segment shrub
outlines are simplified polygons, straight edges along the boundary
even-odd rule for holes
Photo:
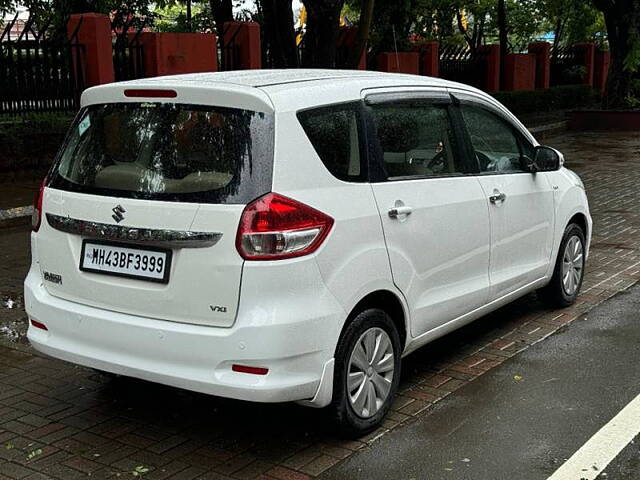
[[[546,89],[527,91],[499,92],[494,93],[493,96],[515,114],[519,115],[537,112],[542,112],[556,110],[580,108],[592,106],[598,103],[601,97],[601,92],[587,85],[564,85]]]
[[[63,141],[67,130],[73,119],[72,115],[59,113],[40,113],[21,116],[0,116],[0,144],[2,148],[0,152],[0,170],[18,170],[47,167],[51,162]]]

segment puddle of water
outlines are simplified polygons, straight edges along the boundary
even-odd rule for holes
[[[8,340],[11,342],[16,343],[27,344],[28,342],[26,335],[28,325],[26,316],[22,316],[18,319],[14,320],[4,320],[0,319],[0,338]]]
[[[28,324],[28,320],[23,310],[24,304],[23,296],[20,294],[0,294],[0,338],[7,340],[14,343],[28,344],[26,335]]]
[[[24,305],[23,296],[20,294],[10,295],[12,294],[0,294],[0,308],[11,309],[21,309]]]

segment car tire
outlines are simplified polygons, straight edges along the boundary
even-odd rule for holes
[[[559,249],[552,278],[548,285],[538,291],[539,298],[554,307],[567,307],[575,302],[580,290],[584,276],[585,260],[585,234],[579,225],[572,223],[566,227]]]
[[[334,393],[331,409],[340,432],[347,437],[356,437],[365,435],[376,429],[381,423],[391,406],[399,386],[401,359],[401,343],[397,328],[388,314],[381,309],[367,309],[358,314],[343,332],[336,349],[334,377]]]

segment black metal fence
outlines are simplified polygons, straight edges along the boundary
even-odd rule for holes
[[[113,59],[115,80],[120,81],[136,79],[145,77],[145,71],[144,48],[140,41],[140,35],[143,29],[141,29],[132,35],[123,34],[117,35],[113,44]]]
[[[17,17],[6,25],[0,36],[0,114],[10,114],[14,115],[32,112],[63,111],[73,111],[77,110],[81,93],[84,88],[84,65],[85,47],[77,42],[77,36],[73,33],[71,40],[50,38],[47,34],[47,26],[38,29],[32,20],[28,20],[18,38],[11,38],[10,32]]]
[[[222,36],[220,36],[218,40],[219,44],[218,51],[218,63],[221,71],[229,71],[238,69],[240,65],[240,60],[239,55],[240,51],[239,46],[236,42],[236,37],[241,31],[241,29],[236,27],[230,23],[225,28]],[[229,28],[235,28],[235,30],[231,36],[228,35]]]
[[[576,48],[572,46],[566,47],[559,47],[552,49],[550,63],[550,82],[551,86],[578,84],[582,83],[586,70],[581,58]]]
[[[439,54],[440,65],[439,68],[441,78],[471,85],[483,89],[486,76],[486,56],[482,51],[476,50],[474,51],[465,45],[459,46],[441,46]]]

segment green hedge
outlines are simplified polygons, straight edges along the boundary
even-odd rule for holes
[[[67,130],[73,119],[70,114],[46,113],[14,117],[0,116],[0,171],[29,169],[47,167],[51,162],[64,139]]]
[[[565,86],[559,86],[546,89],[527,91],[497,92],[492,95],[516,115],[567,109],[581,108],[595,105],[600,102],[601,92],[587,85],[567,85]]]

